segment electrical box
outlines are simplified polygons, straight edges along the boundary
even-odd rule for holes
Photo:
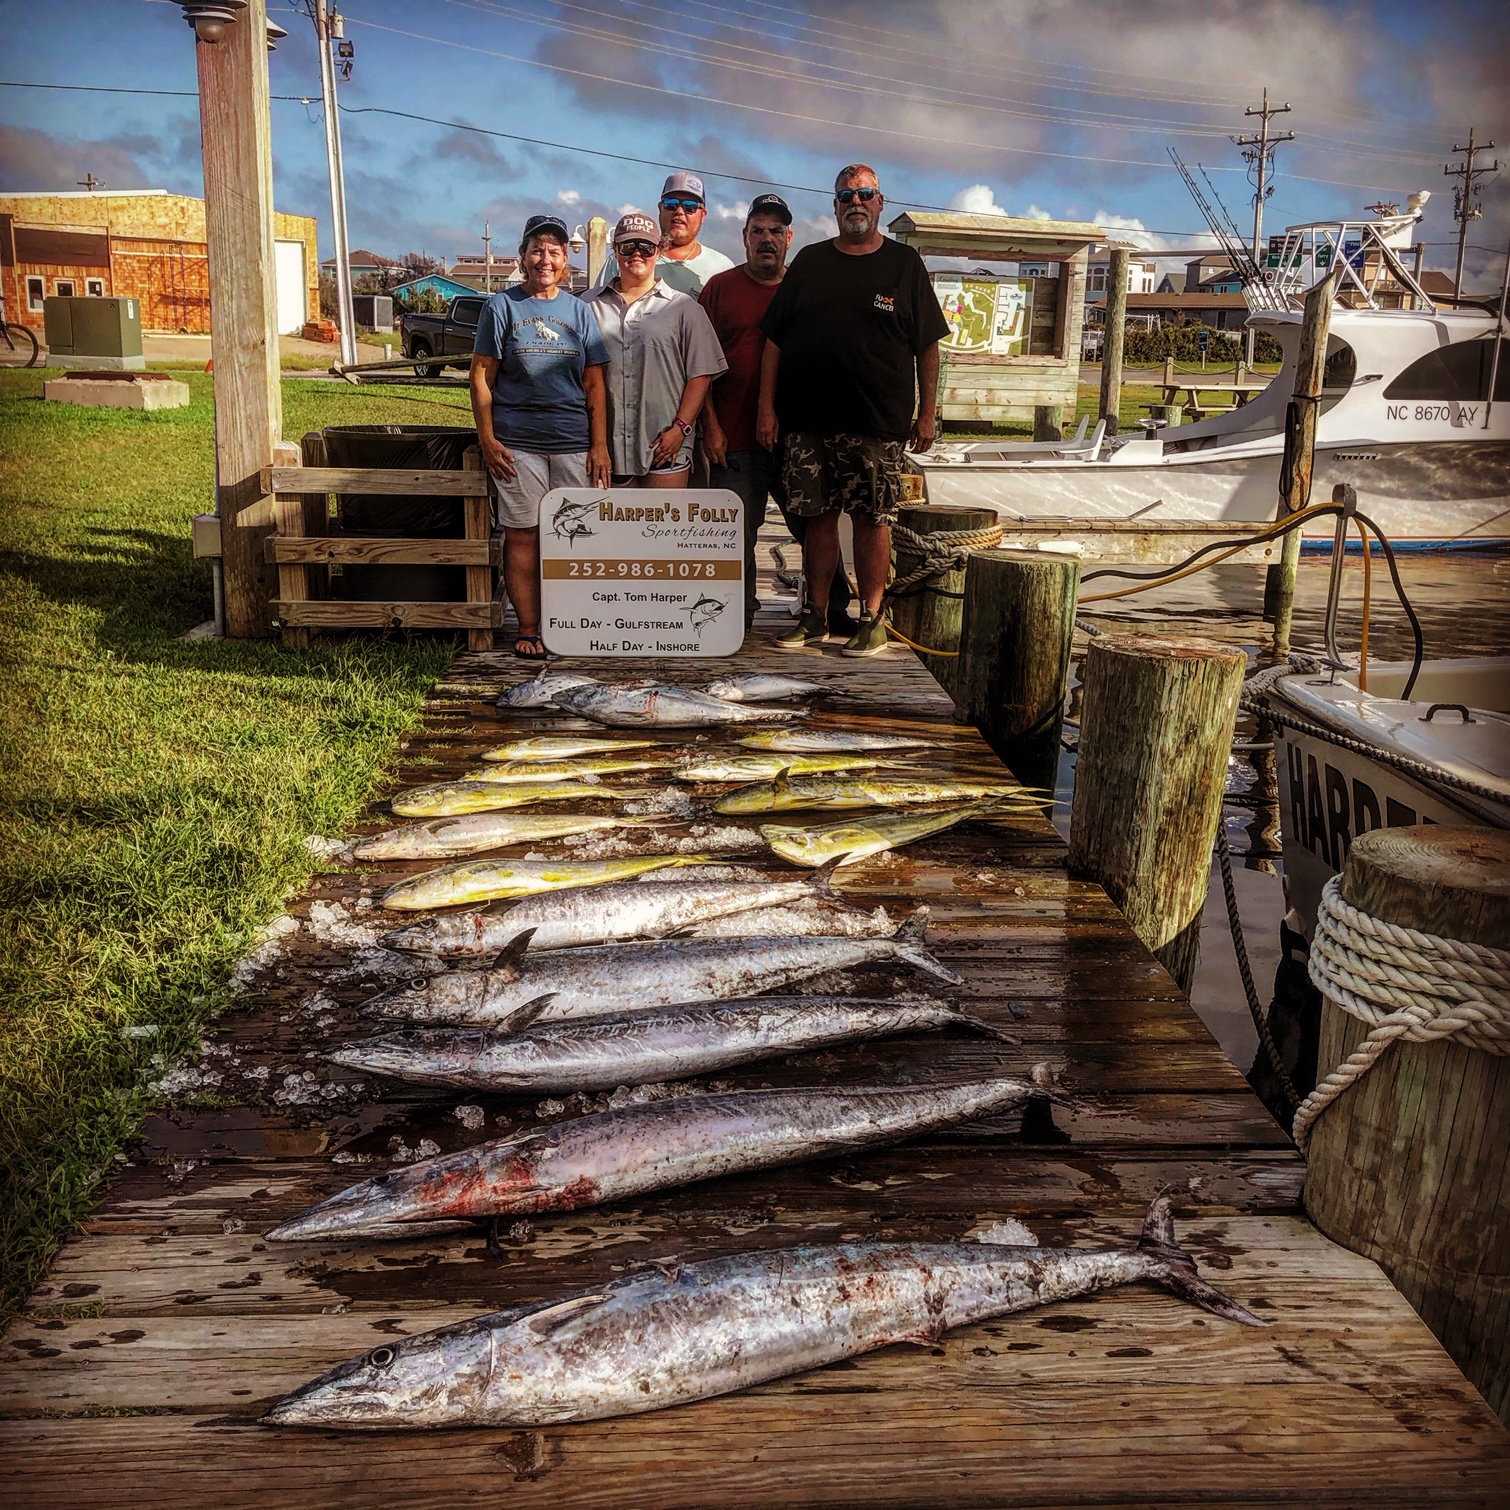
[[[141,330],[141,300],[131,296],[111,298],[52,296],[44,300],[44,323],[49,365],[79,369],[90,368],[137,370],[145,368]]]

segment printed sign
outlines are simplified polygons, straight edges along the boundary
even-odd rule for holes
[[[548,650],[557,655],[718,657],[735,654],[744,638],[744,556],[742,505],[737,495],[727,490],[556,489],[543,498],[540,509],[542,635]]]
[[[1029,279],[980,279],[940,273],[934,277],[934,288],[950,330],[941,347],[948,352],[1004,356],[1023,354],[1027,329],[1030,316],[1032,285]]]

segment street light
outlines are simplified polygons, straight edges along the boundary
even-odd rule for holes
[[[575,254],[580,254],[586,246],[585,229],[580,223],[573,231],[568,242],[570,250]]]
[[[239,12],[246,8],[247,0],[180,0],[186,22],[194,29],[198,42],[217,44],[224,38],[226,27],[237,20]]]

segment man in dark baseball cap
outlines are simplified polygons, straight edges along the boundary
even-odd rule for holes
[[[752,201],[748,210],[745,223],[747,228],[756,216],[761,215],[773,216],[789,228],[793,223],[793,216],[789,207],[781,197],[773,192],[758,194]]]

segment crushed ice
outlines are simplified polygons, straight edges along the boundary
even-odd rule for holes
[[[306,837],[303,841],[303,848],[318,860],[344,865],[348,865],[354,863],[354,847],[357,840],[334,838],[314,834]]]

